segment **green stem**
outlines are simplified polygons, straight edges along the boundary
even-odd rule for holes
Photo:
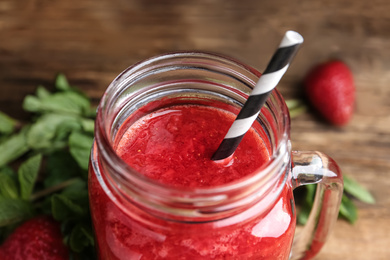
[[[78,178],[73,178],[68,180],[67,180],[58,184],[37,192],[31,195],[30,200],[30,201],[34,201],[46,196],[50,194],[61,190],[69,186],[78,180],[80,179]]]

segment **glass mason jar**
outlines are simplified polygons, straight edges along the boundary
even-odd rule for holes
[[[320,152],[307,152],[291,151],[289,110],[277,89],[273,91],[253,126],[267,145],[271,159],[256,172],[237,181],[215,187],[201,188],[186,188],[174,187],[149,179],[125,163],[115,152],[115,144],[125,129],[139,118],[163,107],[178,104],[200,104],[223,109],[237,113],[261,75],[258,71],[233,59],[213,54],[196,52],[167,54],[149,59],[126,69],[110,84],[99,104],[95,130],[95,140],[91,153],[89,176],[90,203],[99,259],[273,259],[310,259],[320,250],[337,216],[343,188],[342,178],[338,166],[331,158]],[[292,190],[299,186],[318,182],[315,202],[307,223],[296,235],[296,211]]]

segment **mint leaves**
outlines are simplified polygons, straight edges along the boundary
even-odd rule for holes
[[[344,192],[341,203],[340,208],[340,216],[346,219],[353,224],[357,220],[358,216],[357,208],[354,203],[352,199],[354,198],[362,202],[369,204],[374,204],[375,200],[371,193],[364,188],[357,182],[348,176],[344,175]]]
[[[17,121],[13,119],[7,115],[3,113],[0,110],[0,134],[8,134],[12,133],[17,124]]]
[[[37,178],[38,177],[38,173],[42,158],[42,154],[38,154],[34,156],[33,156],[28,159],[19,167],[18,172],[18,177],[20,185],[20,195],[22,199],[27,200],[30,198],[33,189]]]
[[[375,200],[371,193],[364,188],[357,182],[344,174],[343,178],[344,182],[344,192],[343,194],[339,212],[339,217],[344,219],[353,224],[357,220],[358,216],[358,210],[355,204],[354,205],[354,200],[358,200],[362,202],[370,204],[374,204]],[[308,218],[313,202],[316,189],[316,185],[305,185],[305,194],[302,200],[298,200],[301,207],[299,212],[297,216],[297,220],[299,224],[305,224]]]
[[[2,151],[0,154],[0,167],[2,167],[9,163],[18,158],[29,150],[28,146],[26,145],[27,141],[26,136],[26,129],[23,129],[23,130],[16,134],[10,136],[6,135],[2,136],[2,141],[0,144],[0,151]]]
[[[23,109],[32,113],[31,121],[23,125],[16,120],[0,112],[0,176],[0,243],[19,223],[36,215],[49,214],[62,224],[64,240],[73,252],[83,259],[94,259],[94,242],[88,203],[87,175],[89,155],[93,140],[95,109],[91,107],[91,103],[87,96],[74,87],[70,86],[64,75],[60,74],[55,81],[55,91],[51,92],[42,86],[38,87],[35,94],[26,96],[23,103]]]
[[[19,199],[8,198],[0,197],[0,226],[3,227],[13,224],[15,224],[22,220],[27,219],[33,216],[34,214],[34,209],[32,205],[26,201]],[[8,232],[3,232],[6,233]]]
[[[3,168],[0,172],[0,197],[3,198],[9,198],[14,199],[18,198],[19,194],[19,190],[17,186],[16,176],[13,174],[12,169],[8,168]]]
[[[72,132],[69,137],[69,141],[68,143],[70,148],[70,152],[73,157],[77,162],[80,167],[85,170],[89,169],[88,168],[89,157],[91,148],[91,145],[93,141],[93,137],[87,134],[84,134],[80,132]]]
[[[28,159],[19,166],[17,173],[10,167],[4,167],[0,168],[0,228],[11,224],[15,224],[34,215],[35,210],[33,204],[28,201],[37,178],[42,156],[39,154]]]
[[[17,180],[18,175],[9,167],[2,167],[0,170],[0,228],[15,224],[22,220],[34,216],[34,207],[30,202],[23,199],[21,193],[22,189],[26,195],[32,186],[30,180],[34,178],[36,170],[39,166],[39,157],[34,157],[20,166],[18,171],[22,173],[21,181]],[[32,172],[26,171],[26,169],[31,167]],[[0,240],[1,238],[1,231],[0,233]]]
[[[370,204],[374,204],[375,200],[373,196],[364,188],[357,182],[351,178],[347,176],[344,176],[344,189],[346,193],[350,195],[363,202]]]
[[[290,118],[294,118],[302,114],[307,111],[307,107],[304,102],[298,99],[291,99],[285,101],[290,113]]]

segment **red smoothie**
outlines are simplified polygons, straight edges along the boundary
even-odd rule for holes
[[[107,195],[102,188],[91,166],[90,168],[90,194],[92,215],[98,244],[99,258],[104,260],[119,259],[266,259],[288,259],[295,226],[295,218],[292,207],[293,202],[291,186],[287,183],[278,197],[266,211],[257,214],[255,210],[264,207],[260,204],[235,216],[220,220],[195,223],[190,223],[183,221],[172,221],[149,214],[134,205],[126,212],[119,208]],[[232,157],[222,162],[215,162],[210,159],[228,130],[235,117],[232,113],[206,106],[178,105],[158,110],[142,118],[123,131],[121,136],[115,143],[115,150],[124,161],[142,174],[156,181],[172,186],[184,188],[196,188],[215,187],[234,182],[252,174],[270,159],[268,146],[253,128],[245,136]]]
[[[175,186],[190,187],[206,187],[222,185],[239,179],[253,172],[269,160],[269,153],[263,142],[253,129],[245,137],[233,156],[224,162],[215,162],[210,159],[234,120],[235,115],[225,111],[204,106],[188,106],[181,105],[160,110],[145,117],[134,124],[128,129],[118,143],[116,151],[123,160],[138,171],[151,178],[163,183]]]

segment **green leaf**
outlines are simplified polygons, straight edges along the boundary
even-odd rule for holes
[[[305,185],[306,191],[304,201],[300,210],[297,216],[297,220],[299,224],[303,225],[306,224],[307,221],[313,204],[315,192],[316,192],[316,186],[318,185],[312,184],[308,185]]]
[[[290,117],[293,118],[294,118],[302,114],[307,111],[307,107],[303,101],[302,100],[294,99],[289,99],[291,100],[286,100],[286,104],[289,110]]]
[[[83,134],[79,132],[72,132],[72,133],[69,138],[69,144],[70,152],[75,160],[77,161],[79,165],[82,169],[87,170],[89,161],[90,153],[93,142],[93,137],[89,135]]]
[[[10,117],[4,113],[0,111],[0,134],[9,134],[13,132],[15,127],[17,123],[18,122],[14,119]]]
[[[45,188],[53,186],[61,183],[67,180],[81,175],[80,168],[75,160],[68,151],[64,150],[60,150],[52,153],[48,155],[46,167],[46,171],[47,175],[44,180],[44,186]]]
[[[62,221],[73,218],[76,218],[86,214],[86,209],[82,208],[82,207],[71,200],[64,195],[60,194],[54,194],[51,198],[52,216],[58,221]]]
[[[93,135],[94,133],[94,127],[95,121],[91,119],[85,118],[84,117],[81,121],[81,125],[83,130],[87,133],[89,133]]]
[[[96,118],[97,111],[97,107],[95,105],[94,107],[90,107],[89,111],[86,112],[84,116],[90,118]]]
[[[76,225],[72,230],[69,241],[69,245],[71,249],[75,252],[80,252],[89,246],[94,245],[94,239],[92,231],[87,227],[80,225]]]
[[[357,219],[358,215],[357,214],[357,209],[352,200],[351,200],[344,194],[343,194],[341,203],[340,208],[340,216],[343,217],[351,223],[354,224]]]
[[[14,173],[10,172],[10,171],[5,169],[1,169],[0,172],[0,197],[6,198],[17,199],[19,196],[19,191],[17,185],[17,183],[14,177]]]
[[[359,200],[366,203],[370,204],[374,204],[375,200],[371,193],[360,185],[359,183],[349,177],[344,175],[344,192],[345,192],[353,196]]]
[[[38,113],[63,113],[68,114],[83,115],[90,110],[90,102],[88,98],[81,94],[77,92],[60,92],[49,95],[42,98],[38,98],[30,95],[25,98],[23,103],[23,107],[26,111]]]
[[[36,96],[40,99],[48,98],[51,94],[47,89],[42,86],[38,86],[36,92]]]
[[[60,193],[73,201],[77,201],[79,205],[84,206],[88,208],[88,190],[86,181],[81,179],[76,179],[73,183],[64,189],[64,190]]]
[[[28,95],[24,98],[23,103],[23,109],[30,112],[37,112],[41,110],[41,103],[40,99],[32,95]]]
[[[69,134],[77,123],[78,118],[71,115],[68,115],[51,113],[43,115],[39,118],[35,124],[33,124],[27,134],[27,144],[33,149],[38,149],[36,150],[51,148],[53,147],[53,141],[56,140],[60,145],[62,140],[64,145],[67,138],[66,131]],[[64,141],[57,137],[58,133],[60,133],[60,136],[64,138]]]
[[[285,102],[289,110],[297,107],[301,105],[302,103],[302,101],[298,99],[288,99],[290,100],[285,100]]]
[[[40,166],[42,158],[42,154],[38,154],[30,158],[22,164],[21,165],[18,170],[18,177],[20,186],[21,198],[27,200],[29,199],[35,184],[36,180],[38,176]]]
[[[297,220],[298,224],[302,225],[306,224],[307,221],[309,217],[309,215],[311,211],[311,207],[309,207],[306,205],[302,207],[299,212],[297,216]]]
[[[55,85],[57,89],[63,91],[67,91],[71,89],[71,87],[68,82],[65,75],[63,74],[58,74],[55,80]]]
[[[4,198],[0,198],[0,227],[10,225],[31,217],[34,213],[32,205],[28,202],[20,199]]]
[[[0,167],[1,167],[11,162],[19,157],[28,151],[29,149],[26,142],[26,138],[25,131],[23,131],[27,129],[26,127],[23,129],[17,134],[15,134],[10,137],[4,141],[0,144]]]
[[[55,139],[53,139],[57,141],[65,140],[69,137],[70,133],[75,131],[79,131],[83,128],[82,127],[78,119],[79,118],[74,118],[74,120],[68,120],[64,121],[57,126],[57,130],[55,135]]]
[[[308,184],[310,185],[306,185],[307,192],[305,198],[305,202],[311,207],[313,203],[316,190],[317,185],[315,184]]]

